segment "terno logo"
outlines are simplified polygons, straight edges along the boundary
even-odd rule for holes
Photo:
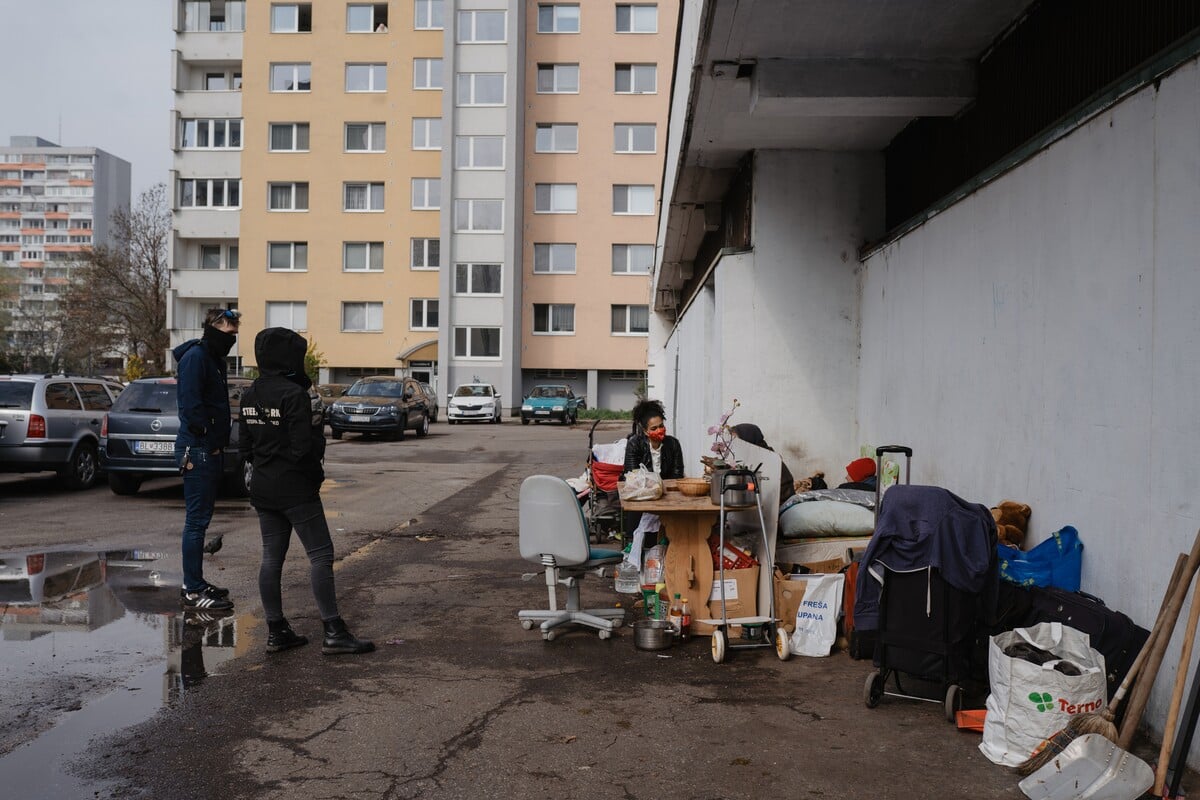
[[[1100,699],[1081,703],[1073,703],[1063,698],[1058,698],[1057,703],[1060,711],[1069,714],[1093,713],[1101,709],[1104,704]],[[1056,701],[1049,693],[1039,692],[1033,692],[1028,695],[1029,700],[1033,703],[1039,712],[1044,712],[1053,709]]]

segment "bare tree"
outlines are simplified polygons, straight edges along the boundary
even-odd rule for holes
[[[112,217],[112,244],[93,247],[74,270],[64,303],[66,348],[76,363],[97,363],[104,355],[116,353],[128,360],[135,356],[142,361],[148,374],[162,374],[164,355],[169,345],[169,334],[166,327],[166,298],[169,281],[168,253],[171,231],[171,221],[164,184],[158,184],[141,194],[132,209],[116,211]]]

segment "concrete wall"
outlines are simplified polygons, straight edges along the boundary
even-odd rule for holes
[[[944,485],[964,497],[990,504],[1009,497],[1032,505],[1035,541],[1068,523],[1078,528],[1085,544],[1082,587],[1149,628],[1177,552],[1188,550],[1200,521],[1200,480],[1197,465],[1200,369],[1200,271],[1198,267],[1200,202],[1200,70],[1194,60],[1152,87],[1145,88],[1043,152],[868,259],[864,282],[858,410],[864,441],[909,443],[914,449],[914,482]],[[1159,675],[1148,719],[1161,731],[1181,637],[1178,631]]]

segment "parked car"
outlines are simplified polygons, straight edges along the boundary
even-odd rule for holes
[[[168,377],[138,379],[130,383],[104,419],[100,443],[100,461],[107,473],[110,489],[117,495],[135,495],[145,480],[158,476],[177,476],[179,472],[174,460],[174,443],[179,427],[176,378]],[[239,457],[239,425],[241,396],[252,383],[248,378],[228,377],[228,386],[232,423],[230,443],[225,450],[223,489],[226,494],[237,497],[248,496],[252,465]]]
[[[485,421],[496,424],[500,423],[502,414],[501,397],[493,385],[482,383],[461,384],[450,397],[447,408],[447,423],[452,425],[461,421]]]
[[[100,379],[75,376],[23,374],[0,376],[0,472],[21,472],[56,471],[64,484],[70,489],[86,489],[95,484],[102,467],[98,459],[103,416],[123,390],[121,385]]]
[[[316,392],[321,401],[323,408],[323,417],[325,424],[329,424],[330,407],[349,389],[350,384],[342,384],[330,383],[328,384],[320,384],[313,386]]]
[[[379,433],[402,441],[406,429],[413,429],[419,437],[425,436],[429,430],[430,414],[425,395],[418,382],[412,379],[393,376],[373,376],[360,379],[331,405],[329,420],[333,439],[341,439],[345,432]]]
[[[427,403],[430,411],[430,422],[435,424],[438,420],[439,406],[435,392],[430,384],[423,382],[419,384],[426,394]]]
[[[571,387],[564,385],[538,385],[524,398],[521,409],[521,420],[523,425],[528,425],[531,421],[538,422],[547,419],[557,419],[564,424],[574,424],[577,420],[579,410],[583,407],[581,399],[575,396]]]

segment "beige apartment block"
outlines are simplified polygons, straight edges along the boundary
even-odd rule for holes
[[[437,361],[437,329],[442,97],[440,69],[443,34],[440,3],[394,1],[371,3],[251,3],[247,9],[242,85],[244,118],[240,236],[239,303],[246,333],[270,324],[291,327],[306,335],[325,355],[324,381],[347,382],[359,375],[402,370],[429,381]],[[253,363],[251,348],[243,348],[247,364]]]

